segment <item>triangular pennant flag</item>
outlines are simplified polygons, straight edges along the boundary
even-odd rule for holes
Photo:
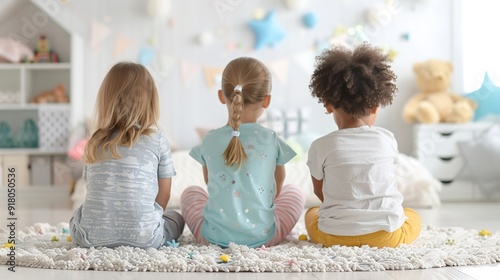
[[[156,51],[153,47],[149,46],[145,46],[141,48],[139,54],[139,63],[145,66],[148,66],[154,63],[156,58]]]
[[[310,50],[309,50],[298,53],[294,56],[294,60],[297,62],[308,75],[311,75],[314,71],[314,66],[315,56],[314,51]]]
[[[133,45],[134,45],[134,41],[131,39],[120,34],[118,34],[115,39],[115,44],[113,54],[115,57],[121,55],[125,50]]]
[[[93,20],[91,24],[91,34],[90,47],[94,50],[100,50],[101,43],[109,36],[111,30],[106,26],[102,24],[97,21]]]
[[[284,84],[286,84],[288,80],[288,67],[289,63],[288,59],[282,59],[270,63],[270,68],[274,73],[278,80]]]
[[[199,68],[197,64],[186,60],[181,60],[180,63],[181,73],[181,77],[184,85],[188,85],[197,73]]]
[[[214,85],[219,84],[220,84],[222,77],[223,68],[211,67],[205,67],[204,69],[205,81],[207,85],[208,88],[213,88]]]
[[[159,55],[158,63],[160,64],[158,65],[159,71],[159,75],[164,77],[169,75],[169,74],[172,70],[175,64],[175,60],[173,56],[170,56],[162,53],[162,54]]]

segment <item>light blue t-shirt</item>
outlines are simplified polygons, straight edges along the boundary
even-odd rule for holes
[[[248,245],[250,247],[258,247],[264,244],[274,236],[275,232],[274,209],[275,211],[274,200],[276,192],[276,184],[274,176],[276,165],[282,166],[297,154],[271,130],[263,127],[256,123],[242,123],[239,129],[239,138],[247,154],[248,158],[240,169],[226,166],[224,162],[223,154],[231,138],[232,127],[226,126],[210,131],[204,138],[202,143],[191,150],[190,155],[208,169],[208,201],[203,212],[204,220],[202,228],[202,234],[209,242],[225,247],[231,242]]]
[[[85,200],[82,206],[76,210],[70,225],[73,239],[76,244],[86,247],[99,246],[113,247],[124,245],[146,248],[150,247],[159,248],[165,241],[163,211],[162,207],[155,202],[158,191],[158,178],[169,178],[176,175],[171,157],[169,145],[165,134],[159,130],[149,135],[141,135],[136,143],[131,147],[119,146],[118,151],[122,158],[112,159],[86,165],[83,175],[87,182],[87,192]]]

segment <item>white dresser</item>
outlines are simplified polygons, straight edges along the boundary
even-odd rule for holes
[[[471,141],[483,134],[492,124],[487,122],[476,122],[478,123],[454,124],[417,124],[414,128],[414,132],[413,155],[439,180],[444,184],[440,196],[443,201],[482,201],[490,199],[482,193],[475,179],[467,168],[463,168],[467,165],[456,142],[465,141]]]

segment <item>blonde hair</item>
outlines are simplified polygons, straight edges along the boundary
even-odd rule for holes
[[[222,74],[222,91],[232,109],[231,115],[229,118],[229,125],[237,132],[242,122],[242,115],[244,106],[248,104],[254,104],[263,100],[266,96],[270,94],[272,86],[271,74],[267,68],[263,63],[256,59],[248,57],[242,57],[233,60],[227,65]],[[223,154],[226,166],[238,166],[239,169],[247,158],[246,153],[238,137],[232,137],[226,149]],[[234,88],[238,85],[241,85],[241,91]]]
[[[117,148],[119,146],[126,146],[130,147],[136,143],[140,135],[144,134],[147,135],[153,132],[152,127],[158,127],[157,123],[159,115],[159,100],[157,90],[153,78],[145,67],[139,64],[128,62],[122,62],[113,66],[109,71],[103,81],[99,90],[96,102],[96,130],[88,141],[84,151],[84,159],[86,163],[98,162],[110,158],[120,158]]]

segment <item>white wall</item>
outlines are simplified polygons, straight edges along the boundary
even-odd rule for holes
[[[172,0],[172,11],[169,18],[175,25],[170,26],[167,19],[153,19],[148,16],[146,6],[148,1],[130,0],[72,0],[60,5],[55,19],[82,36],[87,42],[85,53],[85,99],[84,108],[87,116],[92,116],[95,97],[101,81],[108,70],[115,62],[123,60],[137,61],[140,48],[147,45],[150,38],[156,35],[157,41],[156,50],[173,58],[177,62],[167,76],[157,76],[161,97],[161,124],[169,133],[176,144],[182,148],[188,148],[199,142],[194,127],[215,127],[223,125],[226,121],[225,107],[219,104],[216,97],[216,87],[208,88],[204,80],[202,66],[222,67],[231,59],[240,56],[252,56],[269,63],[281,59],[289,59],[288,83],[282,83],[274,77],[272,108],[294,108],[307,105],[312,111],[310,129],[321,134],[334,130],[336,126],[330,116],[325,116],[323,107],[310,96],[308,86],[310,74],[297,63],[295,56],[314,47],[316,41],[329,38],[340,24],[348,27],[365,23],[364,14],[367,9],[376,6],[383,7],[387,1],[359,0],[318,0],[310,1],[303,11],[291,11],[286,8],[283,0],[263,1],[209,0]],[[432,58],[452,60],[452,0],[426,1],[394,0],[399,9],[388,11],[390,17],[385,18],[378,30],[371,29],[370,43],[396,50],[398,54],[392,66],[398,77],[399,93],[392,105],[382,110],[377,125],[393,130],[399,142],[401,152],[411,152],[411,127],[402,121],[401,113],[404,103],[417,91],[412,70],[413,63]],[[267,48],[257,51],[251,50],[255,39],[247,23],[258,10],[267,11],[272,9],[276,10],[280,22],[287,32],[286,38],[274,48]],[[92,21],[98,21],[109,28],[111,34],[103,41],[100,51],[90,47]],[[197,73],[188,85],[183,83],[178,63],[185,60],[198,65]],[[130,37],[135,44],[118,56],[113,55],[115,41],[118,35]],[[305,11],[313,11],[319,18],[318,26],[310,30],[303,29],[300,18]],[[217,34],[213,43],[207,46],[198,45],[195,39],[203,30]],[[238,3],[231,12],[225,13],[223,20],[218,16],[213,6],[217,3]],[[242,48],[230,51],[227,47],[228,43],[242,44]],[[402,33],[409,33],[409,41],[401,40]],[[54,0],[36,0],[41,3]],[[154,66],[151,71],[156,72]]]

